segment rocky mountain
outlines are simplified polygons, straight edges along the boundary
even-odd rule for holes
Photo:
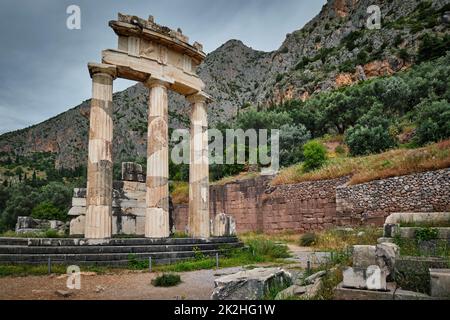
[[[415,56],[424,34],[429,33],[437,35],[448,33],[450,0],[421,1],[417,0],[329,0],[318,15],[299,30],[287,35],[281,47],[273,52],[256,51],[237,40],[231,40],[209,54],[199,69],[199,74],[207,85],[206,91],[215,99],[208,110],[211,123],[230,120],[251,104],[266,108],[291,99],[306,99],[317,92],[334,89],[374,77],[389,75],[408,68],[415,63]],[[37,125],[0,136],[0,155],[28,155],[35,152],[50,152],[56,155],[56,167],[73,168],[86,163],[87,155],[89,101],[84,101],[79,106]],[[114,95],[114,153],[117,161],[144,157],[146,152],[147,110],[148,89],[138,84]],[[170,115],[172,127],[186,126],[189,107],[181,97],[170,93]],[[370,15],[367,10],[370,5],[378,5],[381,10],[381,30],[370,30],[365,26]]]

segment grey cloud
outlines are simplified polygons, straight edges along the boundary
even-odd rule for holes
[[[90,97],[91,85],[86,65],[90,61],[99,61],[101,49],[116,47],[116,37],[107,25],[108,21],[116,18],[118,12],[130,13],[143,17],[154,15],[158,23],[174,28],[181,27],[185,34],[189,35],[191,40],[203,43],[207,52],[214,50],[229,39],[238,39],[255,49],[267,51],[278,49],[284,39],[286,34],[301,27],[319,12],[325,1],[289,0],[280,1],[262,0],[170,0],[166,1],[146,0],[129,0],[125,1],[111,0],[2,0],[0,4],[0,37],[2,44],[0,55],[0,133],[25,127],[39,122],[65,111]],[[81,30],[67,30],[66,25],[66,8],[72,4],[80,5],[82,21]],[[115,91],[122,90],[131,85],[129,81],[116,81]]]

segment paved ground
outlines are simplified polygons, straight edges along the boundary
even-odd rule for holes
[[[125,271],[107,275],[81,274],[81,290],[68,290],[66,285],[67,277],[64,275],[17,277],[0,278],[0,300],[8,299],[19,300],[51,300],[55,299],[92,300],[150,300],[154,299],[173,300],[179,299],[194,300],[209,299],[214,287],[214,278],[244,270],[240,267],[216,270],[208,270],[180,273],[182,284],[176,287],[168,288],[157,288],[151,285],[151,280],[158,275],[153,273]],[[326,259],[327,254],[314,252],[309,248],[304,248],[293,245],[288,245],[292,255],[290,268],[306,268],[308,260],[313,267]],[[70,291],[71,295],[65,298],[57,294],[56,290]]]

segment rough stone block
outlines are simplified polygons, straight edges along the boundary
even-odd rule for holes
[[[358,268],[366,269],[370,266],[375,265],[377,265],[376,256],[376,246],[360,245],[358,245],[353,247],[353,267]]]
[[[386,280],[387,276],[386,272],[378,266],[374,265],[367,268],[368,269],[358,268],[348,268],[344,271],[343,276],[344,277],[343,286],[347,288],[363,289],[374,290],[387,290],[387,284]]]
[[[242,271],[238,273],[222,277],[215,280],[215,288],[212,295],[212,300],[261,300],[272,288],[282,286],[289,286],[292,282],[292,275],[284,270],[279,268],[258,268],[252,270]]]
[[[69,216],[74,216],[85,215],[86,213],[86,207],[75,206],[70,209],[68,213]]]
[[[430,273],[431,281],[430,279],[431,291],[431,296],[435,297],[446,298],[450,298],[450,269],[429,269]]]
[[[87,198],[72,198],[72,206],[75,207],[85,207],[87,206],[86,199]]]
[[[70,225],[70,235],[84,235],[85,231],[85,215],[81,215],[76,218],[71,220]]]
[[[85,188],[75,188],[73,194],[73,198],[86,198],[87,189]]]
[[[396,244],[390,243],[384,243],[376,245],[376,258],[377,264],[381,269],[385,270],[387,275],[392,275],[395,271],[395,260],[399,257],[400,253],[400,248]]]
[[[213,221],[213,236],[217,237],[221,237],[232,236],[236,234],[236,225],[235,220],[232,216],[223,213],[216,215],[216,216]]]

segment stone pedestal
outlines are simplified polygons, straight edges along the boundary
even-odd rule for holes
[[[89,69],[93,83],[90,119],[88,162],[87,193],[87,210],[86,215],[85,238],[102,239],[111,238],[112,191],[113,162],[112,155],[113,123],[112,116],[113,106],[112,102],[113,86],[113,81],[116,76],[116,68],[112,66],[100,64],[89,64]]]
[[[146,213],[145,236],[149,238],[165,238],[170,236],[169,217],[169,187],[168,183],[169,171],[168,121],[168,105],[167,86],[163,81],[153,80],[146,83],[150,89],[148,119],[147,173],[146,185],[147,187],[146,202],[147,206]]]
[[[207,106],[206,107],[207,96],[200,94],[187,97],[192,105],[191,114],[190,155],[190,175],[189,198],[189,233],[192,238],[210,238],[209,203],[209,171],[208,148],[208,137]]]

